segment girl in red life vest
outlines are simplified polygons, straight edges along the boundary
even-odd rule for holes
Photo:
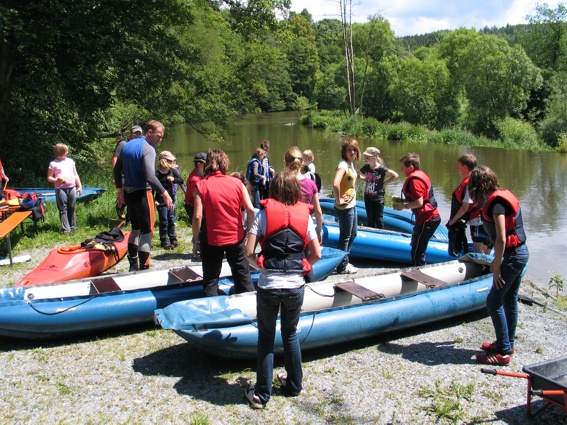
[[[510,357],[515,351],[514,345],[515,333],[518,317],[518,294],[521,281],[526,269],[529,257],[519,201],[510,191],[500,188],[496,174],[489,168],[485,166],[479,166],[471,172],[469,183],[470,196],[480,207],[484,226],[494,245],[494,258],[490,268],[493,275],[493,285],[488,295],[486,304],[491,316],[496,334],[496,341],[482,344],[482,349],[486,352],[476,356],[477,362],[486,364],[506,365],[510,363]]]
[[[297,335],[297,326],[303,301],[305,284],[304,275],[310,271],[312,265],[321,258],[321,250],[314,224],[309,215],[312,206],[301,202],[301,190],[300,183],[295,174],[287,170],[276,174],[270,185],[270,198],[261,201],[261,208],[251,227],[245,249],[246,256],[250,263],[262,267],[258,283],[257,298],[258,341],[257,381],[255,386],[249,386],[245,391],[245,395],[253,408],[262,409],[268,402],[272,394],[273,364],[274,356],[273,352],[278,312],[281,310],[281,332],[284,348],[285,366],[286,372],[277,374],[278,381],[293,395],[298,395],[302,389],[302,371],[300,346]],[[258,242],[263,249],[257,259],[255,252]],[[303,251],[308,247],[309,253],[306,259]]]

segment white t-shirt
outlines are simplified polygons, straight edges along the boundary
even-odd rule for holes
[[[268,272],[262,269],[257,286],[263,289],[293,289],[303,286],[305,282],[302,272],[293,273]],[[260,210],[256,216],[249,233],[255,234],[259,240],[264,236],[266,229],[266,210]],[[307,229],[307,239],[310,241],[317,238],[316,229],[312,220],[308,220]]]

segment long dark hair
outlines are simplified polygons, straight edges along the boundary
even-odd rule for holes
[[[468,187],[470,196],[477,205],[482,206],[485,202],[489,195],[500,188],[497,175],[487,166],[479,165],[471,171]]]

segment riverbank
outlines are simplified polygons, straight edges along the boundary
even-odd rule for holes
[[[217,358],[197,351],[175,334],[149,325],[125,328],[67,340],[47,342],[29,342],[0,338],[0,373],[4,381],[0,392],[0,423],[108,423],[239,424],[243,423],[286,424],[372,423],[377,424],[439,423],[548,424],[567,423],[565,411],[553,406],[533,419],[526,417],[526,380],[482,374],[473,359],[481,343],[494,339],[492,324],[485,311],[417,328],[304,353],[305,390],[299,397],[289,398],[276,386],[274,396],[264,411],[251,410],[243,396],[244,387],[255,380],[255,362]],[[517,352],[510,365],[501,370],[521,372],[522,366],[565,356],[567,349],[567,317],[539,307],[521,304],[516,348]],[[154,249],[153,268],[191,262],[187,249],[188,231],[180,229],[183,248],[178,252]],[[3,269],[4,279],[16,280],[46,256],[47,250],[36,248],[28,251],[34,262]],[[524,281],[520,292],[540,301],[549,301],[535,285]],[[383,272],[369,263],[359,263],[360,276]],[[283,370],[283,359],[276,359],[276,371]],[[124,260],[116,268],[125,272],[127,265]],[[344,276],[332,275],[329,280],[344,280]]]

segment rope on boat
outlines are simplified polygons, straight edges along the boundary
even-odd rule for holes
[[[29,301],[27,303],[33,310],[40,314],[51,316],[66,312],[86,303],[96,297],[92,296],[91,297],[73,306],[54,312],[45,312],[38,309]]]

